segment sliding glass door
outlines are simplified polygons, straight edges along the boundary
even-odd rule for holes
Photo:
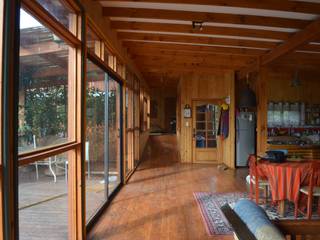
[[[120,126],[121,122],[120,115],[120,98],[121,100],[120,91],[120,84],[111,78],[109,78],[108,91],[109,89],[108,96],[108,128],[109,132],[108,137],[108,185],[109,188],[108,190],[109,196],[120,183],[121,179],[120,172],[120,139],[121,133]]]
[[[101,68],[89,60],[87,60],[87,85],[86,112],[87,132],[85,161],[86,165],[86,218],[88,222],[108,199],[110,195],[119,185],[121,181],[120,170],[120,158],[121,150],[120,146],[121,118],[120,112],[121,106],[120,98],[121,94],[121,88],[119,83],[114,80]]]

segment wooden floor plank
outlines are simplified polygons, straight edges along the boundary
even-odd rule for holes
[[[143,161],[137,170],[133,175],[128,184],[124,186],[96,225],[88,235],[88,239],[97,239],[120,240],[128,239],[133,240],[143,240],[166,239],[179,240],[216,239],[227,240],[234,238],[231,236],[218,236],[210,237],[207,233],[197,204],[193,196],[193,192],[223,192],[246,191],[245,178],[247,171],[246,169],[221,171],[214,165],[200,164],[183,164],[178,162],[176,140],[174,135],[161,136],[151,137]]]

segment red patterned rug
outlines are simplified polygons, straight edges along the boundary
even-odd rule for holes
[[[208,233],[210,236],[217,235],[229,235],[233,233],[233,230],[229,223],[220,209],[224,204],[228,203],[233,204],[238,200],[242,198],[246,198],[248,194],[239,192],[230,193],[216,194],[204,192],[194,192],[194,196],[197,202],[204,222]]]

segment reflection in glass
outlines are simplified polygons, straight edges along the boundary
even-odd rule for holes
[[[70,152],[38,161],[34,163],[20,167],[19,168],[19,239],[24,240],[29,240],[48,239],[53,240],[68,239],[68,170],[68,162],[71,152]]]
[[[76,28],[75,30],[72,24],[76,24],[75,23],[71,21],[74,20],[75,22],[75,17],[76,15],[73,10],[69,7],[67,9],[65,1],[59,0],[35,0],[43,7],[57,20],[73,33],[75,33]]]
[[[21,9],[20,44],[20,67],[19,90],[19,153],[33,150],[39,148],[63,143],[67,141],[68,135],[67,117],[68,115],[68,94],[69,68],[69,55],[74,53],[74,49],[68,46],[67,44],[25,11]]]
[[[218,126],[219,118],[219,107],[216,105],[211,104],[207,104],[205,105],[201,105],[196,107],[196,132],[195,136],[196,144],[196,148],[215,148],[217,147],[216,136]]]
[[[106,95],[107,81],[107,76],[103,70],[102,70],[90,61],[87,61],[87,74],[86,117],[86,122],[87,126],[86,133],[86,165],[86,219],[88,221],[107,199],[107,189],[106,182],[107,175],[106,171],[107,167],[107,156],[106,152],[107,144],[105,140],[107,135],[106,128],[106,108],[105,108],[107,93]]]
[[[109,147],[108,151],[109,153],[109,163],[108,161],[109,167],[109,194],[111,194],[114,190],[120,183],[120,84],[110,78],[109,77],[108,110],[108,116],[109,138],[109,143],[108,141]]]

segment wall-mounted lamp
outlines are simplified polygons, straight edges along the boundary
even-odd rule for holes
[[[196,30],[202,31],[203,29],[203,22],[201,21],[193,21],[192,24],[193,29]]]

